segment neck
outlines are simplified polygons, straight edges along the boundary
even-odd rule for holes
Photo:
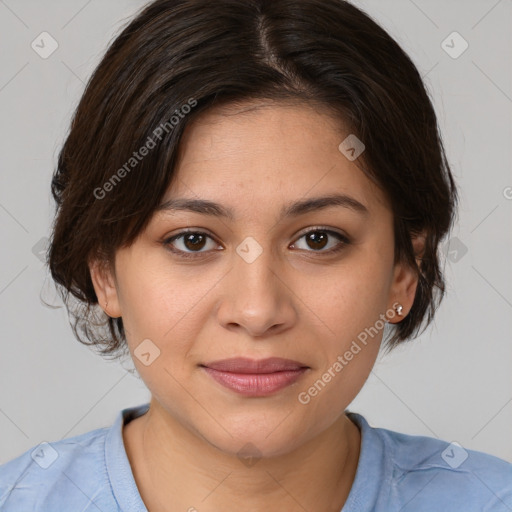
[[[210,512],[225,510],[305,511],[339,512],[345,502],[355,477],[360,448],[360,433],[358,427],[343,414],[327,429],[315,438],[288,453],[276,457],[262,458],[243,458],[223,452],[170,416],[153,398],[149,411],[124,427],[123,432],[126,449],[141,496],[149,512],[199,511]]]

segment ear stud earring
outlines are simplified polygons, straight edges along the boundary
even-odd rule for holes
[[[403,312],[402,314],[403,306],[399,304],[399,305],[395,307],[396,311],[399,316],[402,316]]]

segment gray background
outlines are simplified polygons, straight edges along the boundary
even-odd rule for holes
[[[512,462],[512,267],[512,217],[511,132],[512,88],[511,1],[367,0],[357,3],[387,29],[409,53],[420,70],[434,100],[449,159],[461,191],[460,216],[449,243],[445,266],[449,290],[433,325],[421,337],[380,359],[361,393],[349,408],[365,415],[370,424],[412,434],[432,436],[493,454]],[[133,0],[45,0],[0,0],[1,65],[0,70],[0,160],[0,222],[1,236],[0,273],[0,464],[43,441],[57,440],[111,424],[120,409],[148,401],[150,395],[140,379],[124,370],[133,366],[130,360],[120,364],[105,361],[74,339],[64,309],[43,307],[39,296],[59,306],[52,283],[38,255],[48,234],[53,214],[50,186],[51,175],[72,114],[86,82],[109,42],[123,24],[145,2]],[[30,45],[45,30],[58,42],[58,49],[44,60]],[[440,44],[455,30],[470,44],[458,58],[450,57]],[[454,52],[461,49],[460,39],[447,39]]]

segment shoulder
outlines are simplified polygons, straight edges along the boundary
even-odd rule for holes
[[[400,505],[402,512],[429,510],[460,510],[462,505],[465,511],[512,511],[512,464],[498,457],[478,451],[465,448],[456,442],[449,442],[431,437],[405,434],[382,428],[371,427],[362,416],[351,413],[360,426],[364,428],[369,439],[375,445],[380,445],[383,462],[389,487],[389,493],[386,498],[391,503]]]
[[[53,442],[43,442],[31,448],[17,457],[0,466],[0,510],[7,512],[25,510],[62,510],[72,504],[74,510],[88,510],[92,503],[102,509],[100,503],[105,499],[105,489],[110,494],[108,487],[108,478],[104,454],[105,439],[110,428],[101,428],[73,437]]]

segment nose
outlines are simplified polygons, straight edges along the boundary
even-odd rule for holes
[[[231,270],[222,281],[222,290],[220,303],[217,310],[218,321],[225,328],[232,331],[244,331],[253,338],[262,338],[268,336],[274,336],[291,328],[296,322],[298,317],[296,303],[297,297],[293,291],[293,283],[289,283],[291,275],[285,273],[283,264],[273,257],[271,249],[262,251],[254,260],[244,258],[243,252],[233,254],[233,265]]]

